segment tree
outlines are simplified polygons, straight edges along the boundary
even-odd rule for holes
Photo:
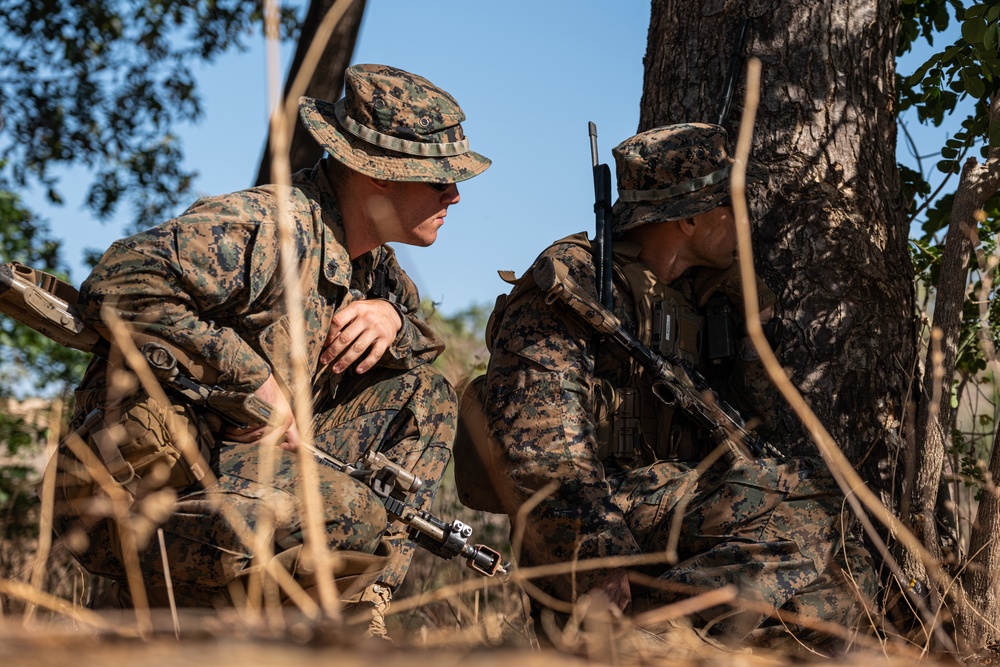
[[[98,218],[107,220],[124,200],[132,207],[138,227],[161,221],[188,192],[195,174],[182,168],[183,148],[172,131],[176,124],[198,120],[202,111],[192,65],[211,60],[230,48],[243,49],[262,16],[262,3],[254,0],[185,0],[178,2],[92,0],[68,3],[45,0],[0,0],[0,94],[5,122],[0,148],[6,158],[0,180],[9,190],[37,183],[46,188],[51,201],[61,202],[56,168],[69,165],[84,165],[96,174],[87,195],[87,204]],[[289,36],[298,25],[292,9],[284,9],[285,36]]]
[[[337,22],[332,33],[322,46],[322,52],[305,89],[305,95],[319,99],[334,100],[339,98],[344,85],[344,72],[350,64],[365,8],[365,0],[312,0],[307,13],[285,84],[284,93],[287,98],[295,79],[301,70],[307,55],[327,14],[335,9],[343,9],[344,13]],[[323,150],[301,123],[295,122],[289,153],[291,172],[312,166],[323,156]],[[270,140],[265,143],[265,150],[260,164],[256,185],[272,183]]]
[[[153,224],[174,213],[177,205],[189,197],[195,173],[182,168],[183,149],[173,131],[178,124],[196,121],[202,113],[193,67],[232,48],[243,49],[263,15],[260,0],[184,0],[180,2],[89,0],[68,3],[45,0],[0,0],[0,221],[0,261],[20,260],[42,270],[62,271],[58,242],[50,237],[43,221],[26,209],[17,194],[30,187],[42,187],[52,202],[62,203],[58,173],[62,167],[82,166],[94,173],[85,202],[97,220],[106,221],[124,205],[131,210],[133,230]],[[78,376],[82,356],[54,345],[45,338],[3,318],[0,322],[0,369],[7,374],[29,369],[40,386]],[[299,25],[292,8],[282,14],[283,35],[291,36]]]
[[[808,2],[707,3],[701,12],[690,12],[673,3],[654,1],[639,129],[688,120],[714,121],[727,63],[742,18],[751,19],[748,53],[763,61],[762,93],[751,157],[768,174],[752,192],[751,207],[755,213],[754,248],[759,273],[778,295],[784,329],[780,357],[795,381],[851,460],[857,463],[869,481],[888,493],[895,457],[901,455],[905,399],[909,394],[916,345],[913,317],[913,272],[907,249],[907,228],[895,159],[894,44],[899,18],[892,1],[855,0],[827,3],[822,10]],[[795,419],[787,414],[776,417],[787,448],[801,454],[809,451]]]
[[[936,557],[946,556],[935,521],[939,516],[938,490],[953,419],[952,380],[961,340],[971,339],[960,324],[979,320],[980,310],[969,318],[966,285],[977,225],[973,215],[997,189],[995,147],[1000,143],[1000,124],[990,124],[990,103],[1000,69],[997,51],[997,2],[965,3],[955,0],[841,0],[820,5],[803,1],[704,2],[697,13],[682,3],[653,0],[639,130],[681,121],[714,120],[727,62],[743,18],[751,20],[748,53],[762,60],[763,80],[751,159],[767,176],[751,189],[756,269],[778,295],[784,336],[778,353],[791,378],[865,480],[910,527]],[[942,149],[941,171],[956,173],[965,150],[982,145],[986,164],[966,163],[956,194],[940,199],[922,173],[896,165],[896,122],[899,109],[917,108],[921,122],[942,123],[963,99],[976,107]],[[913,265],[908,247],[912,212],[927,210],[929,235],[915,241],[919,269],[936,296],[934,322],[941,334],[939,347],[927,346],[928,359],[921,377],[921,346],[927,343],[916,317]],[[962,36],[905,79],[896,76],[895,57],[920,38],[930,41],[948,26],[950,13],[962,24]],[[779,411],[773,420],[787,450],[811,454],[812,446],[789,411]],[[995,494],[980,506],[980,521],[998,522]],[[910,554],[906,571],[927,581],[920,559]],[[983,345],[970,348],[983,369],[988,335]],[[983,642],[965,623],[961,632],[976,646]],[[1000,554],[976,573],[994,573]],[[950,234],[943,244],[933,236],[947,226]],[[983,266],[979,278],[988,285],[990,270]],[[979,226],[981,234],[991,235],[994,225]],[[919,147],[922,153],[936,152],[937,147]],[[984,621],[996,625],[996,611]]]

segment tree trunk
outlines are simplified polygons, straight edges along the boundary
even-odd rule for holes
[[[962,586],[969,604],[958,609],[958,630],[971,648],[977,649],[1000,642],[1000,589],[996,574],[1000,567],[1000,506],[1000,491],[996,486],[1000,478],[1000,429],[995,435],[988,470],[987,480],[970,537],[969,562],[962,574]],[[979,167],[973,159],[966,163],[953,205],[951,225],[974,229],[971,225],[975,214],[1000,187],[1000,147],[990,148],[986,163]],[[998,361],[990,340],[984,342],[994,379],[998,376]],[[994,95],[990,107],[991,125],[1000,123],[1000,95]]]
[[[941,538],[937,527],[939,492],[945,460],[946,448],[954,422],[951,407],[952,386],[969,274],[969,260],[977,238],[973,212],[985,203],[985,198],[975,204],[973,193],[980,169],[974,159],[970,159],[963,169],[943,250],[934,303],[933,325],[924,367],[923,390],[917,414],[913,470],[908,470],[900,516],[926,548],[930,556],[940,562],[942,558]],[[925,567],[916,554],[906,553],[902,563],[904,571],[914,580],[927,582]],[[940,591],[931,589],[936,604]]]
[[[899,13],[896,0],[708,0],[698,3],[675,0],[653,0],[639,130],[685,121],[714,122],[727,66],[742,18],[751,18],[747,54],[762,61],[762,92],[751,157],[768,175],[751,189],[756,263],[759,274],[777,294],[784,333],[779,355],[795,383],[864,478],[886,497],[894,490],[897,458],[903,454],[905,401],[910,397],[915,354],[913,271],[907,250],[908,234],[895,159],[894,48]],[[799,453],[815,453],[794,416],[781,408],[774,421],[787,449]],[[733,102],[733,118],[739,120],[743,91],[742,83]],[[735,140],[736,120],[726,127]]]
[[[344,85],[344,71],[350,65],[364,12],[366,0],[353,0],[335,29],[324,50],[317,68],[306,89],[306,96],[335,102],[339,97]],[[284,95],[288,94],[289,88],[301,66],[307,51],[319,25],[326,13],[339,0],[312,0],[302,30],[286,81]],[[312,166],[323,156],[324,151],[301,124],[296,121],[290,149],[291,173]],[[270,138],[267,139],[260,165],[256,185],[271,184],[271,165]]]

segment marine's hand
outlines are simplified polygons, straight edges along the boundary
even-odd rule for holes
[[[618,607],[621,611],[625,611],[631,602],[631,593],[626,569],[617,569],[610,572],[607,576],[600,580],[591,587],[590,592],[600,592],[607,598],[610,603]]]
[[[228,440],[244,443],[251,443],[270,439],[287,451],[296,451],[301,442],[290,404],[272,374],[266,382],[257,389],[254,394],[272,406],[272,416],[270,423],[245,429],[238,429],[230,426],[223,430],[223,437]]]
[[[321,364],[333,363],[333,372],[342,374],[352,363],[360,359],[355,369],[357,373],[363,373],[370,369],[381,357],[393,342],[402,326],[401,316],[394,306],[387,301],[380,299],[354,301],[333,316],[320,359]]]

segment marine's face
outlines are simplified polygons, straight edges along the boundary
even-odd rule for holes
[[[692,240],[692,245],[696,255],[694,265],[708,266],[723,269],[728,268],[733,262],[736,245],[736,238],[735,217],[732,208],[728,206],[720,206],[694,217],[695,225],[695,231]]]
[[[418,246],[429,246],[436,240],[438,231],[443,224],[448,211],[448,207],[460,201],[460,195],[456,184],[447,184],[442,191],[440,187],[418,182],[389,182],[385,190],[385,199],[380,217],[384,240]]]

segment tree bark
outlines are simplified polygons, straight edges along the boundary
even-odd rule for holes
[[[900,517],[923,543],[932,557],[940,562],[942,555],[940,535],[937,527],[939,491],[945,459],[945,451],[953,424],[951,405],[952,388],[969,273],[969,261],[977,238],[974,212],[986,202],[975,195],[981,169],[971,157],[964,166],[952,212],[952,217],[945,240],[935,298],[931,338],[925,361],[922,396],[917,414],[913,470],[907,470],[906,494]],[[926,580],[921,563],[911,553],[904,564],[904,570],[919,580]]]
[[[316,70],[306,89],[306,96],[336,102],[344,86],[344,71],[350,64],[363,17],[366,0],[353,0],[352,4],[346,11],[327,44]],[[312,0],[310,5],[286,80],[284,93],[287,97],[289,88],[301,66],[306,53],[320,23],[327,12],[338,0]],[[296,122],[290,148],[291,173],[313,166],[323,155],[324,151],[301,124]],[[256,185],[271,184],[271,156],[269,135],[261,160]]]
[[[677,122],[714,121],[728,61],[742,18],[751,18],[747,54],[762,60],[762,89],[751,159],[767,173],[750,191],[757,272],[777,294],[784,333],[779,355],[793,380],[863,477],[888,499],[896,484],[896,459],[903,454],[905,401],[910,396],[915,355],[913,272],[908,253],[908,232],[895,159],[894,48],[898,17],[897,0],[707,0],[699,4],[677,0],[653,0],[639,130]],[[815,453],[794,416],[782,406],[773,420],[786,448],[795,453]],[[742,83],[734,100],[732,117],[738,120],[743,96]],[[734,140],[737,122],[730,121],[727,128]]]
[[[1000,479],[1000,429],[995,435],[988,469],[987,480],[970,537],[969,550],[969,562],[962,574],[961,582],[968,604],[959,608],[957,617],[959,633],[971,648],[978,649],[1000,641],[1000,582],[995,575],[1000,568],[1000,497],[997,483]],[[975,226],[970,227],[975,214],[1000,187],[1000,148],[990,148],[986,163],[979,167],[972,158],[966,163],[953,205],[951,226],[961,226],[974,235]],[[990,125],[1000,123],[1000,95],[993,95],[990,107]],[[992,372],[997,376],[998,362],[990,340],[984,343]],[[950,378],[953,370],[946,366],[946,377]],[[968,242],[971,251],[972,243],[971,238]]]

